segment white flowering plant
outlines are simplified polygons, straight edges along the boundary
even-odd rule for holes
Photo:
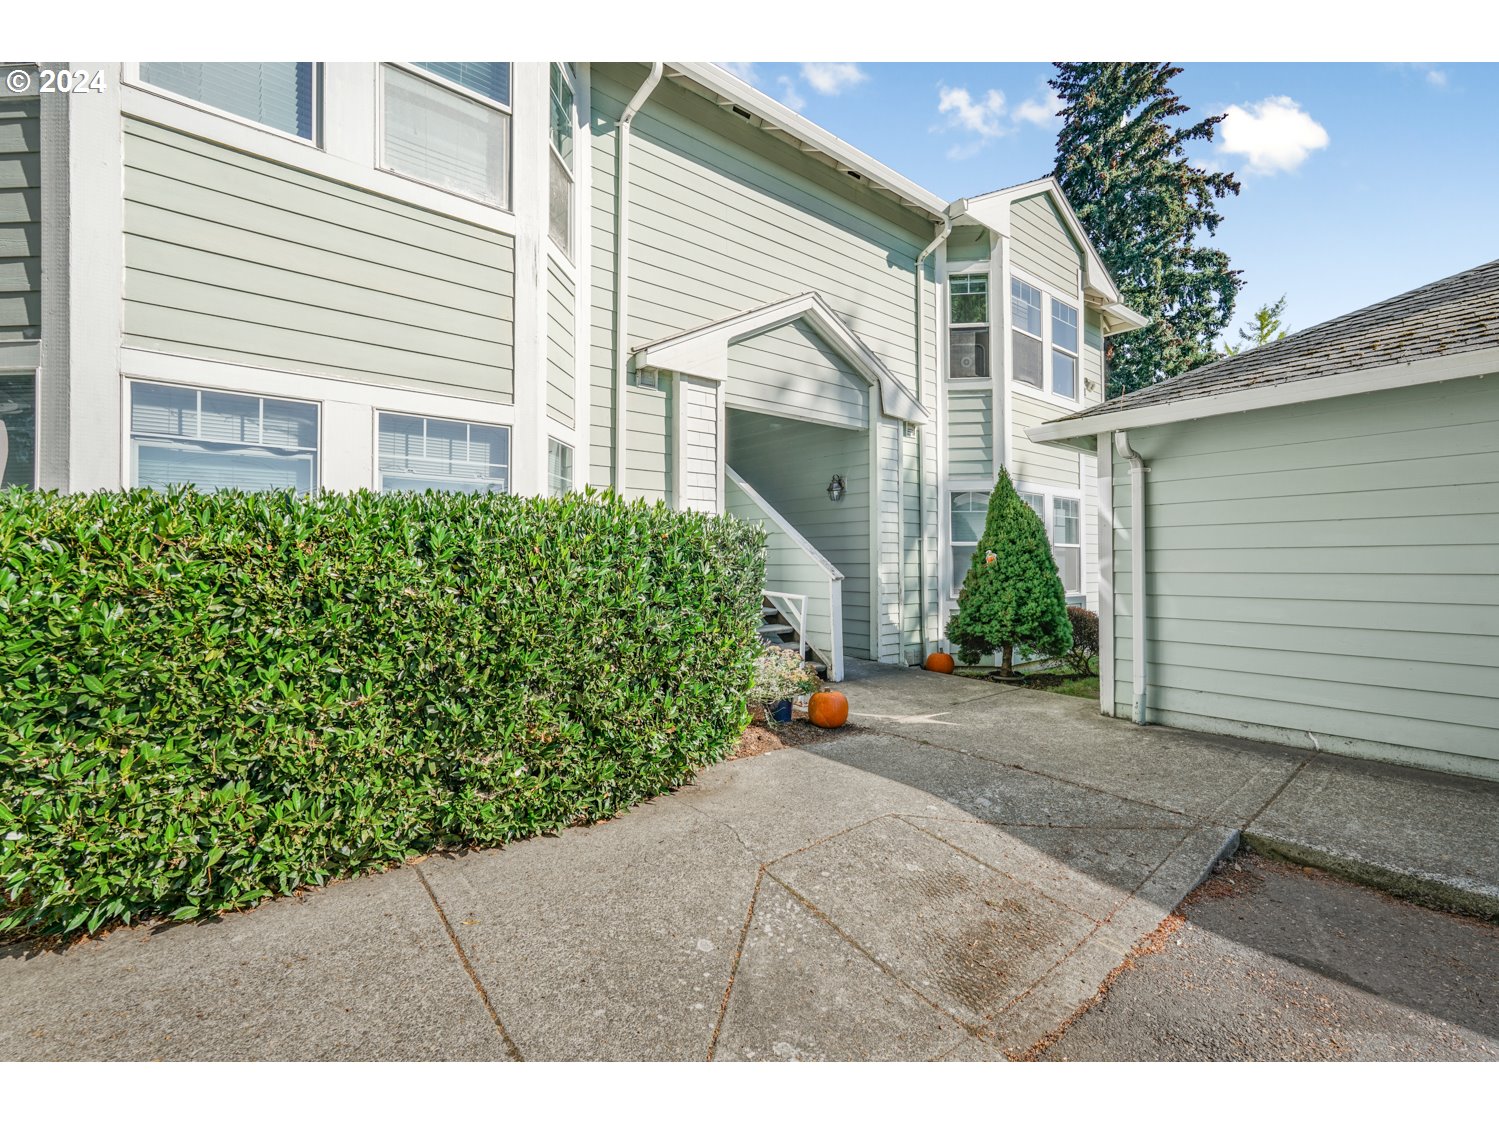
[[[817,690],[819,681],[815,671],[810,664],[802,660],[796,651],[765,643],[756,661],[754,678],[749,695],[749,701],[767,708],[785,700]]]

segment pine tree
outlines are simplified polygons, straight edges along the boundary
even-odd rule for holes
[[[1016,648],[1045,652],[1070,649],[1071,630],[1063,587],[1041,518],[1017,495],[1007,471],[1002,468],[989,501],[984,529],[958,598],[958,612],[948,621],[947,636],[959,649],[966,663],[976,663],[985,653],[998,650],[1003,654],[999,677],[1013,677],[1013,653]]]
[[[1241,189],[1232,174],[1196,168],[1184,155],[1185,142],[1212,139],[1221,114],[1181,127],[1171,120],[1189,112],[1168,85],[1182,70],[1164,63],[1059,63],[1050,84],[1064,101],[1054,174],[1131,307],[1153,319],[1147,327],[1110,338],[1107,356],[1108,396],[1116,396],[1181,373],[1214,359],[1213,344],[1230,322],[1242,280],[1223,250],[1198,243],[1199,232],[1214,234],[1221,220],[1214,201]]]
[[[1277,301],[1261,306],[1253,315],[1253,326],[1248,329],[1241,328],[1238,333],[1240,344],[1224,344],[1223,354],[1229,356],[1285,338],[1289,330],[1283,321],[1287,300],[1283,294]]]

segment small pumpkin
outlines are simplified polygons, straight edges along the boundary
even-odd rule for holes
[[[844,693],[834,690],[821,690],[811,694],[807,712],[809,721],[816,726],[829,729],[840,727],[848,720],[848,701]]]
[[[953,673],[955,666],[955,661],[949,653],[937,651],[930,654],[925,661],[925,669],[932,672],[947,674]]]

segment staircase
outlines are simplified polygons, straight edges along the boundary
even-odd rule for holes
[[[759,635],[774,646],[795,652],[805,660],[808,655],[808,645],[803,633],[805,617],[805,598],[798,595],[765,590],[762,606],[762,623],[758,629]],[[811,662],[819,677],[827,680],[827,665],[813,652]]]

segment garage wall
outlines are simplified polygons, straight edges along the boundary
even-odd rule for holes
[[[1499,377],[1491,376],[1136,431],[1131,439],[1148,464],[1148,649],[1151,721],[1374,757],[1499,778]],[[1131,527],[1127,465],[1115,455],[1115,714],[1128,714],[1131,703]]]

